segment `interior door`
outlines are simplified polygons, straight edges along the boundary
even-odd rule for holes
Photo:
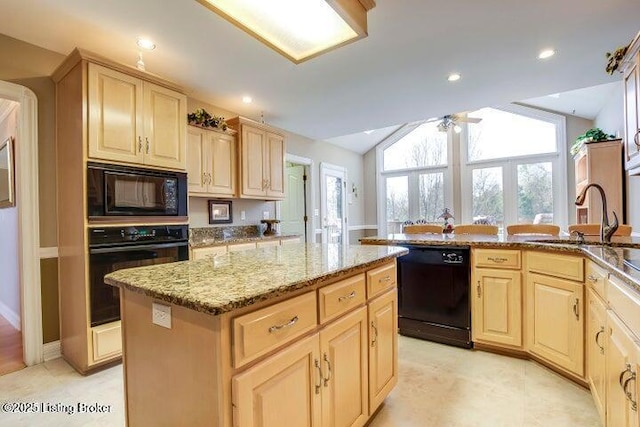
[[[348,244],[346,197],[346,170],[342,167],[321,163],[320,167],[321,177],[321,204],[322,230],[322,243],[337,243],[344,246]]]
[[[286,175],[285,198],[282,202],[281,207],[281,232],[288,234],[296,234],[305,235],[305,229],[305,183],[305,167],[302,165],[287,163],[285,175]]]

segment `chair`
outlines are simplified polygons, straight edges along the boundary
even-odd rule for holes
[[[560,231],[560,227],[556,225],[550,224],[516,224],[507,226],[507,234],[510,235],[532,234],[543,235],[558,236]]]
[[[574,231],[578,231],[582,233],[586,236],[600,236],[600,224],[574,224],[568,226],[569,233]],[[614,236],[630,236],[632,231],[632,226],[624,224],[619,224],[618,228],[614,234]]]
[[[443,230],[442,226],[438,225],[428,224],[422,224],[418,225],[407,225],[403,227],[403,234],[416,234],[431,233],[442,234]]]
[[[492,235],[497,235],[499,230],[497,226],[493,225],[481,224],[467,224],[465,225],[458,225],[454,227],[454,233],[458,235],[461,234],[469,234]]]

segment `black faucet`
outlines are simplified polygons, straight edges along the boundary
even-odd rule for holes
[[[584,203],[587,191],[591,186],[595,188],[600,192],[602,203],[602,214],[600,230],[600,238],[602,242],[611,242],[611,238],[618,228],[618,218],[614,210],[612,211],[614,218],[613,222],[610,225],[607,210],[607,204],[604,190],[599,184],[591,183],[584,188],[576,198],[575,205],[580,206]]]

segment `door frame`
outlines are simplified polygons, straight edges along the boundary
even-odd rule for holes
[[[288,153],[285,153],[285,162],[290,162],[294,164],[305,166],[305,173],[307,177],[306,193],[307,203],[307,213],[308,220],[305,226],[307,231],[308,243],[316,243],[316,221],[315,208],[316,194],[313,179],[315,175],[315,164],[313,160],[309,158],[303,157]],[[281,201],[276,201],[275,214],[277,219],[281,219]]]
[[[15,152],[16,166],[15,170],[16,202],[19,217],[18,234],[18,249],[21,304],[21,324],[23,347],[23,361],[28,366],[43,362],[43,336],[40,265],[40,235],[39,212],[38,163],[37,98],[34,92],[24,86],[0,80],[0,97],[20,103],[18,109],[17,143]]]
[[[327,243],[326,230],[322,220],[326,207],[326,190],[325,183],[323,178],[327,172],[333,172],[338,174],[342,174],[344,186],[342,194],[342,203],[343,209],[342,228],[343,232],[342,245],[344,247],[348,246],[349,242],[348,217],[347,192],[346,184],[348,179],[347,169],[344,167],[324,162],[320,162],[320,190],[321,194],[320,201],[320,221],[323,238],[323,244]]]

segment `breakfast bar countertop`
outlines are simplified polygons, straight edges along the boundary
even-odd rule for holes
[[[364,269],[381,265],[407,253],[407,249],[397,247],[354,245],[343,248],[337,244],[322,245],[298,243],[234,253],[198,260],[170,263],[115,271],[105,276],[105,282],[110,285],[120,287],[164,301],[209,314],[217,315],[273,298],[328,280],[340,278]]]

